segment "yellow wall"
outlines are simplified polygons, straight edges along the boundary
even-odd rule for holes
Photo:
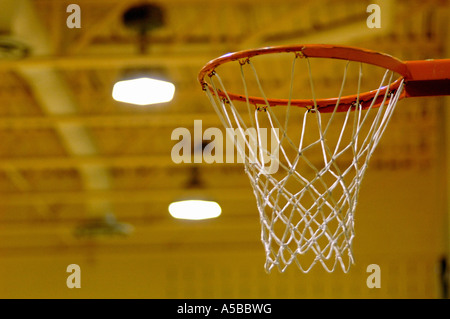
[[[349,274],[343,274],[340,269],[329,275],[318,265],[311,273],[303,274],[292,265],[284,275],[273,270],[271,274],[265,274],[263,267],[264,261],[263,246],[258,244],[259,228],[257,217],[251,232],[256,238],[253,244],[246,244],[249,230],[234,231],[236,245],[222,246],[216,251],[214,245],[202,244],[170,247],[165,250],[155,249],[149,246],[131,248],[127,251],[99,248],[94,245],[85,250],[62,249],[58,251],[28,251],[26,255],[19,252],[0,257],[0,297],[5,298],[440,298],[437,263],[444,249],[443,212],[439,210],[437,198],[441,195],[436,182],[438,172],[431,169],[408,171],[373,171],[369,170],[363,184],[355,222],[356,236],[354,243],[354,253],[356,261]],[[73,262],[81,267],[81,288],[68,289],[66,285],[67,276],[66,267]],[[366,271],[369,264],[379,264],[381,271],[381,288],[368,289],[365,281],[369,275]],[[186,224],[186,236],[191,231],[204,231]],[[239,247],[240,235],[243,243]]]

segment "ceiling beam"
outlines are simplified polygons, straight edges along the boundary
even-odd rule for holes
[[[29,67],[21,65],[17,69],[21,76],[27,81],[34,96],[44,112],[44,113],[57,115],[78,113],[78,106],[76,103],[72,92],[67,84],[61,76],[54,68],[48,67]],[[47,31],[42,24],[36,10],[33,2],[29,0],[21,0],[19,4],[20,9],[17,13],[12,25],[11,32],[16,36],[31,46],[33,54],[37,56],[52,54],[52,48]],[[92,155],[97,153],[97,149],[95,144],[91,138],[89,132],[82,126],[70,124],[58,125],[56,129],[63,145],[69,154],[78,155]],[[106,169],[98,166],[85,165],[78,167],[83,178],[83,182],[88,189],[108,189],[110,186],[109,175]],[[111,210],[107,202],[96,201],[88,202],[90,211],[94,212]]]
[[[395,0],[386,1],[378,0],[373,0],[372,3],[380,5],[382,28],[368,28],[366,20],[370,13],[366,13],[366,7],[363,3],[359,5],[360,11],[347,17],[341,17],[335,21],[331,15],[329,21],[318,29],[316,29],[312,26],[308,29],[286,32],[283,28],[283,24],[279,24],[275,21],[269,25],[274,27],[264,29],[249,35],[249,37],[242,42],[242,46],[247,47],[256,47],[265,45],[269,45],[273,46],[277,45],[300,44],[322,43],[331,44],[344,44],[363,39],[388,34],[391,30],[395,22]],[[291,20],[305,15],[301,10],[297,11],[293,10],[288,17],[283,17],[283,19]],[[327,11],[332,15],[334,6],[342,8],[336,5],[337,3],[330,2],[330,9]],[[314,21],[314,17],[307,17]],[[314,15],[314,11],[310,14]]]
[[[214,113],[194,113],[172,114],[173,113],[155,114],[149,113],[147,114],[133,113],[131,114],[113,114],[91,115],[83,115],[79,114],[39,116],[13,117],[0,117],[0,129],[35,129],[53,127],[66,124],[87,126],[90,127],[126,127],[145,126],[150,128],[173,127],[192,127],[195,120],[202,120],[202,125],[205,127],[217,126],[222,127],[219,117]]]
[[[168,188],[170,189],[134,190],[102,190],[80,191],[60,191],[38,192],[25,192],[4,194],[0,195],[0,206],[26,206],[46,203],[48,205],[57,203],[70,205],[83,203],[100,200],[115,203],[140,203],[163,202],[170,202],[190,191],[183,188]],[[247,187],[233,187],[211,188],[206,188],[202,191],[209,196],[217,200],[247,200],[255,201],[254,196],[250,185]]]
[[[202,53],[154,54],[148,55],[126,54],[108,54],[67,56],[53,56],[49,55],[36,57],[32,57],[19,60],[0,60],[0,70],[12,70],[20,68],[52,68],[68,70],[91,69],[108,69],[120,67],[159,66],[178,66],[182,65],[189,66],[196,65],[202,66],[215,57],[225,52],[218,50],[215,56],[213,51],[211,54]]]
[[[209,1],[201,0],[152,0],[152,3],[159,4],[163,6],[167,6],[183,4],[188,4],[192,5],[196,4],[199,5],[204,6],[208,4],[244,4],[255,4],[255,0],[207,0]],[[124,0],[98,0],[94,2],[91,0],[77,0],[76,2],[80,7],[85,6],[92,6],[93,4],[97,4],[101,6],[105,4],[111,5],[122,2]],[[276,4],[280,2],[280,0],[258,0],[258,5],[271,4]],[[283,0],[283,2],[288,3],[298,3],[298,0]],[[40,0],[40,2],[45,3],[51,3],[55,0]],[[313,0],[306,0],[310,2]]]
[[[114,20],[124,12],[131,3],[133,1],[130,0],[117,2],[112,6],[114,7],[106,11],[104,16],[93,25],[90,25],[89,28],[82,28],[83,33],[70,48],[70,54],[77,54],[91,42],[96,36],[102,32],[108,27],[115,22]]]
[[[172,161],[170,153],[166,155],[145,155],[123,156],[114,156],[110,155],[106,156],[97,156],[99,155],[85,156],[55,157],[22,157],[14,159],[0,159],[0,169],[5,170],[13,169],[20,170],[68,169],[76,167],[91,166],[117,167],[124,168],[144,167],[151,168],[158,168],[182,166],[189,167],[192,165],[198,165],[200,164],[188,163],[183,163],[177,164]],[[217,165],[244,165],[241,163],[228,163],[226,164],[214,164]]]

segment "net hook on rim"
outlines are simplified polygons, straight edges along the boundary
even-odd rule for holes
[[[303,52],[304,47],[301,47],[299,51],[295,51],[295,57],[298,58],[307,58],[307,57]]]

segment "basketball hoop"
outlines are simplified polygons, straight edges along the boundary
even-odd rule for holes
[[[297,45],[260,48],[228,54],[211,61],[203,67],[198,76],[199,82],[225,127],[236,134],[229,137],[243,142],[235,144],[244,161],[245,169],[254,191],[261,222],[261,238],[265,249],[266,259],[265,269],[269,272],[276,266],[282,273],[290,264],[295,264],[306,273],[318,262],[330,273],[339,265],[347,273],[354,260],[352,250],[354,235],[354,217],[360,186],[370,158],[386,128],[398,101],[403,98],[436,95],[450,95],[450,60],[402,61],[388,55],[368,50],[336,45]],[[265,144],[262,133],[265,127],[273,136],[271,148]],[[311,74],[321,68],[325,78],[319,81]],[[332,77],[340,67],[343,73],[340,80]],[[337,86],[334,97],[326,97],[331,88]],[[317,82],[323,83],[323,93],[318,90]],[[268,70],[272,72],[269,77],[259,76]],[[254,129],[258,134],[247,134],[249,129]],[[287,97],[277,97],[283,90]],[[270,162],[270,168],[265,167]]]

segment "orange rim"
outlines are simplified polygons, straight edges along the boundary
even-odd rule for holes
[[[234,61],[245,60],[260,55],[282,53],[294,53],[299,56],[304,57],[329,58],[360,62],[376,65],[396,72],[402,75],[387,88],[385,87],[380,90],[375,90],[353,95],[346,96],[339,98],[316,99],[316,103],[311,99],[267,99],[269,106],[277,106],[290,105],[312,109],[316,104],[318,109],[324,112],[333,111],[339,101],[337,112],[347,111],[349,107],[353,107],[358,98],[360,104],[363,109],[372,106],[379,106],[382,102],[387,91],[390,95],[396,92],[403,78],[408,76],[408,70],[405,63],[389,55],[369,50],[346,46],[326,45],[294,45],[292,46],[282,46],[268,47],[250,50],[241,51],[224,55],[209,62],[202,68],[198,76],[198,79],[204,90],[209,90],[214,93],[214,88],[204,80],[208,77],[212,77],[216,68],[223,64]],[[240,101],[248,101],[256,106],[261,105],[266,105],[266,100],[260,97],[250,96],[249,97],[231,92],[225,92],[218,90],[217,92],[222,98]]]
[[[268,47],[242,51],[226,54],[207,63],[199,72],[198,79],[204,90],[210,90],[214,95],[214,89],[205,79],[213,76],[216,68],[221,65],[233,61],[242,61],[260,55],[282,53],[293,53],[302,57],[327,58],[339,59],[370,64],[385,68],[397,73],[401,76],[388,86],[380,89],[338,98],[317,99],[315,105],[313,100],[291,99],[267,99],[269,106],[290,105],[308,108],[313,108],[316,104],[318,109],[325,112],[334,110],[339,100],[337,111],[344,111],[353,106],[358,99],[362,108],[375,107],[380,105],[388,92],[388,97],[397,91],[401,82],[405,80],[405,90],[399,98],[418,96],[443,95],[449,95],[450,79],[450,59],[443,60],[411,61],[404,62],[396,58],[386,54],[370,50],[347,46],[313,44],[311,45],[296,45]],[[266,100],[260,97],[249,97],[231,92],[225,92],[218,90],[217,92],[222,98],[241,101],[248,101],[255,105],[266,105]],[[431,83],[432,91],[426,89],[426,83]]]

